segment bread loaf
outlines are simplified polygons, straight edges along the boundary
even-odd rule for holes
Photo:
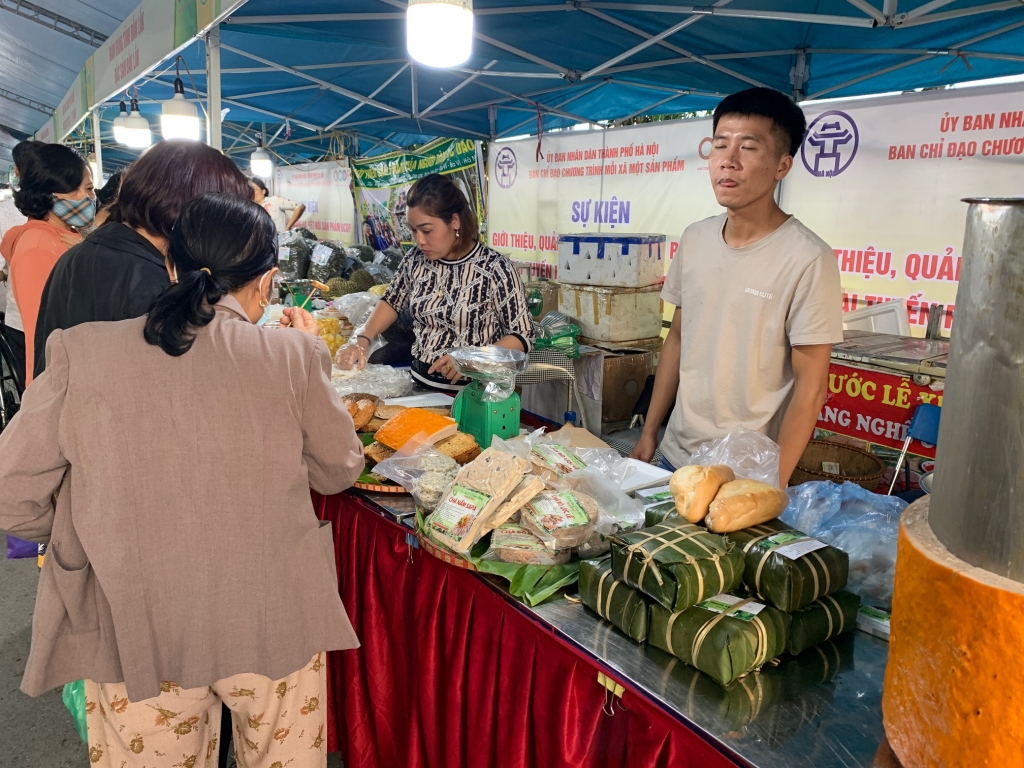
[[[724,465],[706,466],[684,466],[674,472],[671,478],[669,486],[678,514],[690,522],[697,523],[706,517],[710,505],[723,485],[736,479],[732,469]]]
[[[740,530],[772,520],[780,516],[788,504],[789,499],[786,493],[778,488],[756,480],[742,478],[723,485],[711,505],[705,522],[709,530],[718,533],[727,533]]]

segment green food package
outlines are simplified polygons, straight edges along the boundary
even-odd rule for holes
[[[747,589],[777,608],[787,612],[796,611],[823,596],[835,593],[844,588],[848,580],[849,558],[846,552],[809,537],[777,520],[727,534],[726,538],[737,545],[745,555],[743,582]]]
[[[649,528],[613,537],[611,544],[612,567],[615,577],[650,596],[668,610],[677,611],[684,610],[709,597],[736,589],[741,584],[744,562],[742,553],[725,539],[677,517]]]
[[[584,604],[600,616],[607,620],[635,641],[642,643],[647,639],[649,619],[649,600],[645,595],[614,578],[609,557],[598,560],[585,560],[580,562],[579,579],[579,594]]]
[[[809,648],[843,633],[855,629],[856,617],[860,604],[860,597],[847,591],[840,591],[830,595],[826,595],[791,614],[792,622],[787,649],[790,654],[796,655]]]
[[[648,642],[656,647],[671,653],[726,686],[745,674],[759,668],[785,650],[791,619],[787,614],[751,599],[721,594],[681,612],[671,612],[658,605],[652,605]]]
[[[678,517],[676,506],[674,499],[653,504],[646,507],[644,511],[645,519],[644,528],[650,528],[664,522],[671,521],[674,517]]]

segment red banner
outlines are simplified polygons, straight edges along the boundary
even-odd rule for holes
[[[941,386],[935,389],[935,384],[923,386],[915,384],[911,376],[902,376],[854,366],[833,363],[830,367],[828,400],[819,415],[817,428],[898,450],[902,448],[914,411],[919,404],[931,403],[941,407],[943,398]],[[934,460],[935,448],[914,440],[909,451]]]

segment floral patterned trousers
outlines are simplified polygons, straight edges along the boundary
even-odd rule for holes
[[[159,696],[140,702],[129,702],[124,683],[99,684],[86,680],[86,706],[90,762],[97,768],[217,768],[222,703],[231,710],[234,730],[234,746],[238,768],[326,768],[326,654],[322,653],[313,658],[309,665],[277,682],[256,674],[238,674],[202,688],[183,689],[171,681],[162,683]]]

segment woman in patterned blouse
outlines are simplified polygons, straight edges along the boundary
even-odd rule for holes
[[[340,351],[337,362],[342,369],[364,368],[371,340],[392,325],[403,310],[410,309],[416,336],[412,349],[412,375],[418,382],[444,390],[458,390],[460,378],[447,354],[457,347],[493,345],[526,352],[530,350],[534,333],[524,287],[510,259],[480,243],[477,219],[464,193],[447,177],[435,173],[418,180],[409,190],[407,220],[417,246],[405,257],[385,294],[359,332],[356,343]]]

